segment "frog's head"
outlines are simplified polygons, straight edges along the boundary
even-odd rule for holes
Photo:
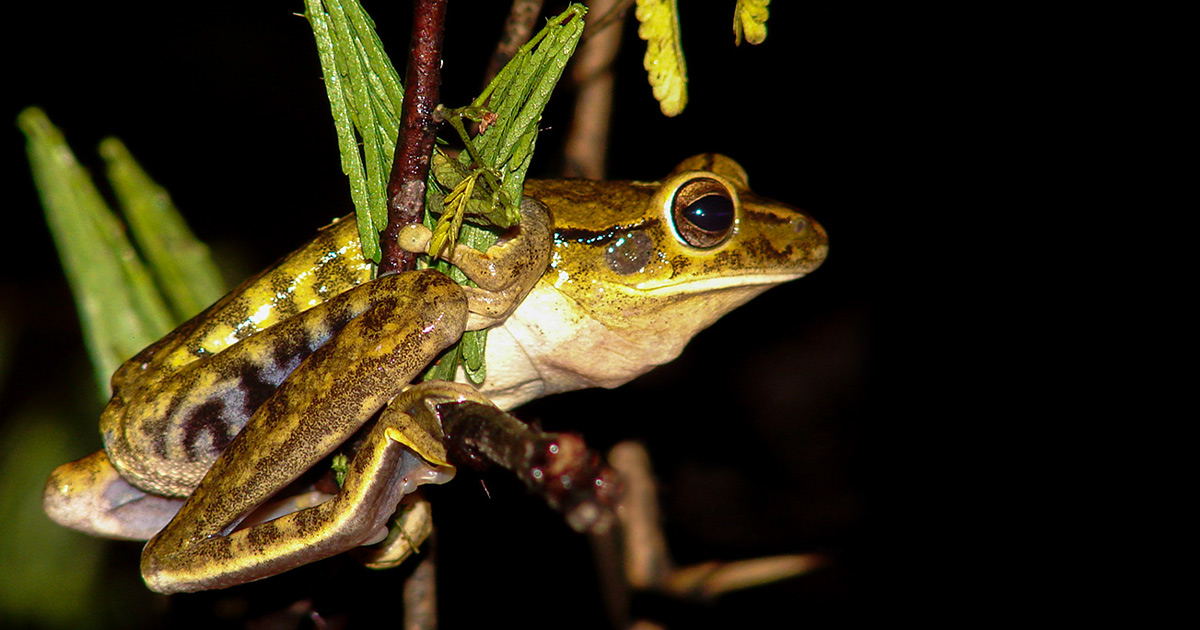
[[[648,361],[659,363],[673,359],[692,336],[724,314],[771,287],[807,274],[822,264],[828,250],[826,232],[816,221],[798,209],[760,197],[748,188],[746,171],[729,157],[709,153],[684,160],[663,182],[571,182],[570,187],[550,188],[554,182],[527,182],[526,193],[547,203],[554,217],[555,247],[542,282],[553,286],[586,316],[629,344],[659,348]]]

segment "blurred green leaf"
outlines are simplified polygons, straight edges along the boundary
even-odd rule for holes
[[[188,319],[219,299],[225,291],[224,282],[207,246],[195,237],[173,203],[167,191],[152,181],[121,142],[115,138],[107,138],[100,144],[100,152],[107,164],[107,175],[122,206],[122,212],[139,249],[171,307],[176,322]]]
[[[126,236],[123,227],[104,201],[85,169],[79,164],[61,133],[38,108],[28,108],[19,115],[18,124],[27,137],[27,148],[33,174],[59,254],[78,308],[101,399],[108,400],[110,375],[125,360],[169,331],[175,322],[165,302]]]
[[[54,525],[42,510],[41,497],[46,478],[52,466],[78,456],[70,452],[71,438],[62,423],[29,409],[23,409],[7,419],[0,433],[0,441],[5,445],[6,454],[0,461],[0,539],[0,613],[6,627],[59,627],[64,628],[101,627],[103,615],[97,615],[96,607],[103,604],[98,600],[97,581],[104,558],[103,541]]]

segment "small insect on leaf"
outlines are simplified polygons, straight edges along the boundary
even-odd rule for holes
[[[637,35],[648,43],[644,63],[655,98],[660,102],[660,108],[664,115],[672,117],[682,112],[687,102],[687,82],[686,65],[681,46],[681,39],[676,0],[637,0],[636,16],[640,24]]]
[[[761,44],[767,36],[766,22],[769,16],[768,6],[771,0],[738,0],[735,9],[735,15],[733,27],[735,38],[735,44],[740,46],[744,32],[746,41],[753,45]]]

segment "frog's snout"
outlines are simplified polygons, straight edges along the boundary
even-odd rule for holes
[[[815,219],[809,215],[801,211],[795,210],[790,222],[793,231],[798,238],[814,244],[819,244],[827,241],[827,233],[823,226]]]

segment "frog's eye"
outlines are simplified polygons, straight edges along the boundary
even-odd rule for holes
[[[736,216],[735,205],[730,193],[725,186],[718,180],[706,177],[698,177],[679,187],[672,202],[672,220],[677,234],[684,242],[693,247],[706,249],[714,247],[724,242],[732,232]]]

